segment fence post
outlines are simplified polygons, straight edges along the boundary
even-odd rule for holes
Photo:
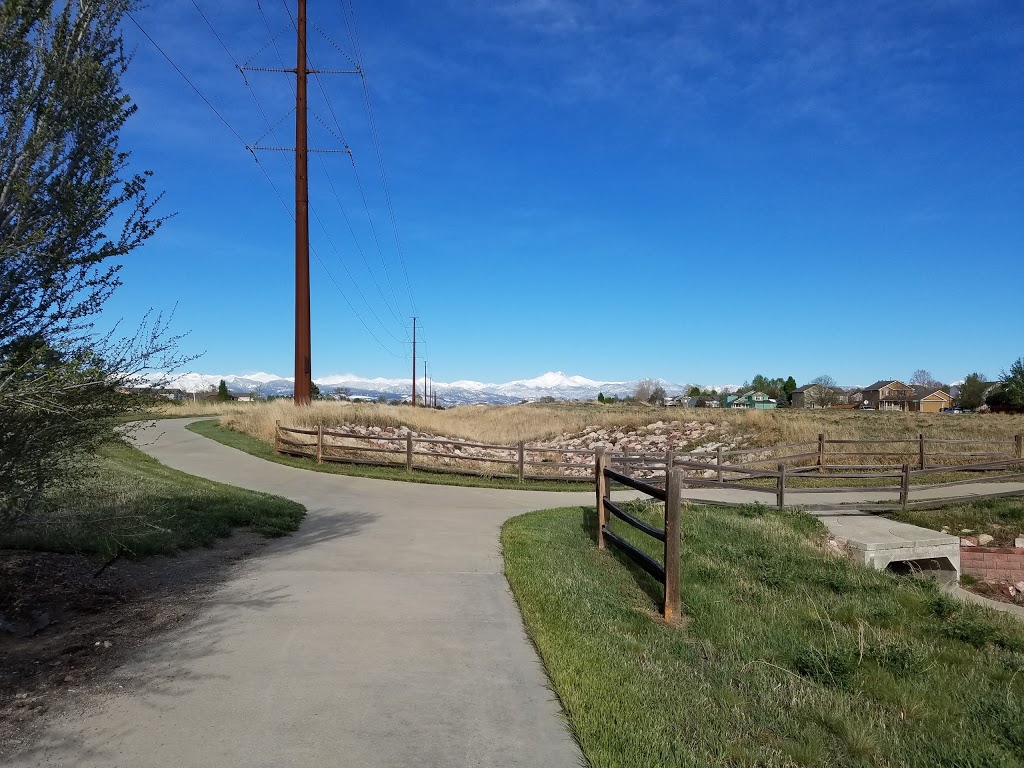
[[[667,450],[665,460],[665,482],[668,483],[668,474],[672,471],[674,462],[675,454],[673,450]]]
[[[322,424],[318,424],[317,433],[317,455],[316,459],[318,464],[322,464],[323,458],[323,429]]]
[[[817,459],[818,473],[823,475],[825,471],[825,448],[826,438],[824,433],[819,433],[818,438],[818,457]]]
[[[902,466],[902,475],[900,497],[900,504],[905,511],[909,500],[910,484],[910,467],[909,463],[904,463]]]
[[[1016,434],[1015,437],[1015,447],[1016,459],[1024,458],[1024,434]]]
[[[519,483],[523,483],[525,478],[525,444],[523,440],[518,441],[518,457],[517,474]]]
[[[274,453],[279,455],[280,453],[279,445],[280,435],[280,420],[276,420],[275,425]]]
[[[406,466],[407,472],[411,472],[413,467],[413,438],[412,433],[410,430],[407,434],[406,451]]]
[[[597,540],[599,549],[605,549],[604,530],[607,520],[607,514],[604,503],[604,499],[607,494],[607,480],[604,473],[607,466],[607,456],[605,447],[600,446],[595,449],[595,479],[597,502],[597,513],[598,521]]]
[[[783,509],[785,502],[785,488],[786,466],[782,463],[778,464],[777,496],[778,508]]]
[[[919,455],[920,469],[926,469],[926,445],[924,433],[919,433]]]
[[[717,476],[717,480],[720,484],[724,482],[724,475],[722,466],[723,464],[723,449],[721,445],[717,446],[716,458]]]
[[[665,535],[664,554],[665,581],[663,614],[667,622],[677,621],[680,615],[680,560],[681,538],[680,513],[681,503],[681,470],[672,470],[667,474],[664,526]]]

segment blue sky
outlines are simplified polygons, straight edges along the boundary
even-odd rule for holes
[[[658,377],[679,382],[736,383],[759,373],[807,381],[822,373],[852,385],[927,369],[944,381],[978,370],[993,376],[1024,352],[1024,6],[1014,0],[863,2],[472,0],[427,3],[353,0],[360,50],[347,33],[342,2],[310,2],[310,52],[316,67],[344,69],[361,57],[392,203],[388,206],[359,78],[326,74],[311,84],[310,146],[337,149],[342,133],[353,153],[363,193],[345,154],[311,156],[312,243],[313,313],[313,376],[346,373],[400,377],[408,370],[410,315],[420,315],[435,378],[503,381],[557,369],[606,381]],[[191,331],[185,349],[206,353],[193,367],[203,371],[292,373],[293,221],[251,155],[129,22],[124,34],[137,53],[125,84],[140,108],[122,138],[138,167],[152,169],[172,220],[125,264],[123,286],[107,315],[133,321],[147,308],[177,307],[176,328]],[[293,145],[293,94],[288,74],[249,73],[259,105],[191,1],[167,0],[137,12],[139,22],[250,144],[281,121],[260,144]],[[248,0],[197,0],[236,60],[266,67],[294,66],[294,38],[283,3]],[[293,198],[290,154],[267,151],[258,157],[287,202]]]

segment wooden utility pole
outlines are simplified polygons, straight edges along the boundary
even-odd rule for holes
[[[416,327],[417,319],[414,315],[413,319],[412,357],[412,406],[416,407],[416,334]]]
[[[295,405],[308,405],[311,401],[311,350],[310,305],[308,192],[307,97],[306,12],[306,0],[298,0],[297,32],[296,99],[295,190],[295,342],[294,399]]]

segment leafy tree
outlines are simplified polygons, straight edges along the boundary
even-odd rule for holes
[[[971,409],[975,409],[979,407],[983,404],[987,385],[985,374],[975,372],[967,375],[959,388],[958,401],[960,406]]]
[[[702,394],[701,390],[699,386],[691,386],[687,393],[687,397],[698,397]]]
[[[791,402],[793,393],[798,387],[794,377],[789,376],[782,385],[782,390],[787,400]]]
[[[226,384],[225,380],[221,379],[218,386],[216,399],[219,401],[231,401],[231,396]]]
[[[597,397],[597,401],[601,403],[605,403],[605,397],[603,393],[604,392],[599,392]]]
[[[130,394],[139,384],[141,375],[155,369],[167,371],[183,362],[175,353],[177,339],[168,336],[168,321],[148,314],[132,337],[122,338],[96,332],[92,321],[119,285],[120,262],[155,233],[162,221],[152,214],[158,199],[147,195],[148,172],[131,173],[128,153],[120,148],[119,133],[135,108],[119,82],[129,62],[117,28],[131,0],[49,2],[45,0],[8,0],[0,6],[0,526],[16,523],[45,505],[48,489],[80,480],[89,465],[80,459],[113,434],[114,418],[152,401]]]
[[[1001,389],[1009,406],[1016,410],[1024,410],[1024,357],[1017,359],[1010,367],[1008,371],[1002,372],[1000,379]]]

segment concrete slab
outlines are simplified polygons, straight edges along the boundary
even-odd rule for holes
[[[954,582],[958,580],[960,568],[960,545],[957,537],[867,513],[856,513],[852,511],[838,514],[833,512],[810,512],[819,516],[836,539],[847,546],[856,560],[866,566],[881,570],[901,564],[900,570],[919,570],[927,572],[941,582]]]

